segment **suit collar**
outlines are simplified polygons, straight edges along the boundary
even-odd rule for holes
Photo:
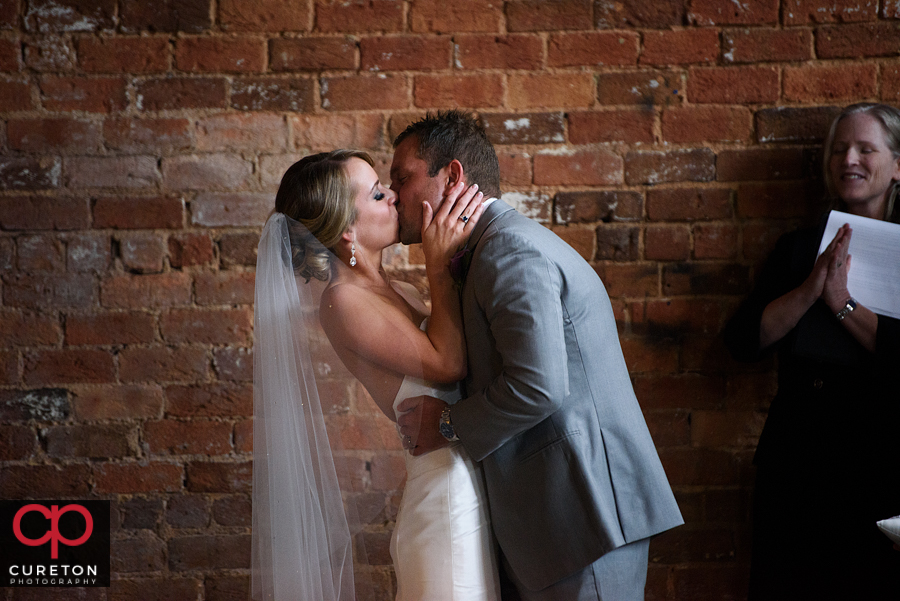
[[[494,221],[503,214],[515,209],[501,199],[497,197],[485,210],[466,244],[466,248],[473,250],[483,234],[489,226]]]

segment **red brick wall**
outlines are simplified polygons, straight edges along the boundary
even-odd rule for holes
[[[729,360],[717,335],[779,234],[813,215],[818,197],[818,146],[836,107],[860,100],[900,101],[900,8],[888,0],[597,0],[423,1],[377,0],[0,0],[0,495],[4,498],[102,498],[114,501],[113,587],[81,591],[80,599],[244,599],[248,588],[252,407],[252,300],[256,242],[283,170],[306,152],[357,146],[373,152],[386,182],[392,136],[426,110],[461,106],[481,112],[498,149],[507,198],[557,232],[595,265],[614,301],[633,383],[688,524],[652,542],[648,600],[742,599],[745,595],[752,453],[774,390],[773,365],[739,366]],[[401,451],[367,452],[372,406],[356,396],[340,404],[351,410],[336,417],[370,503],[384,507],[385,526],[366,535],[371,570],[384,600],[392,588],[386,543],[397,500]],[[397,277],[421,280],[421,252],[403,249],[389,255]],[[42,589],[5,589],[0,600],[55,598]]]

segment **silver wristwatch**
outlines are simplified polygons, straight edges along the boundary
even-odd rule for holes
[[[443,409],[439,423],[439,430],[442,436],[450,442],[458,441],[459,437],[455,433],[450,416],[450,407],[448,406]]]
[[[834,316],[840,321],[841,321],[857,308],[857,301],[851,297],[846,302],[845,306],[839,311]]]

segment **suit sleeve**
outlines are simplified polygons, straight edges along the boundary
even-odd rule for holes
[[[482,460],[515,436],[531,428],[556,411],[568,393],[568,379],[561,293],[561,276],[555,264],[521,236],[507,234],[484,240],[479,259],[474,261],[467,277],[477,279],[476,300],[484,312],[502,362],[501,372],[485,390],[470,391],[470,396],[455,405],[451,413],[453,424],[465,448],[475,460]]]

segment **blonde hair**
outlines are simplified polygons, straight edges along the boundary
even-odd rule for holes
[[[824,178],[831,201],[832,208],[839,210],[846,210],[846,204],[838,197],[830,171],[830,160],[833,149],[837,126],[844,119],[852,115],[865,114],[870,116],[879,122],[885,135],[886,142],[895,159],[900,159],[900,110],[888,105],[873,103],[858,103],[845,107],[832,123],[824,146],[823,167]],[[900,191],[900,182],[894,182],[886,204],[883,219],[887,221],[900,222],[900,210],[895,212],[895,201]]]
[[[352,158],[359,158],[374,166],[374,162],[366,152],[355,150],[339,149],[305,157],[288,168],[282,178],[276,197],[275,210],[300,223],[304,228],[290,228],[292,256],[295,273],[308,280],[312,277],[324,281],[331,276],[331,257],[344,232],[355,223],[357,216],[354,185],[346,171],[346,163]]]

